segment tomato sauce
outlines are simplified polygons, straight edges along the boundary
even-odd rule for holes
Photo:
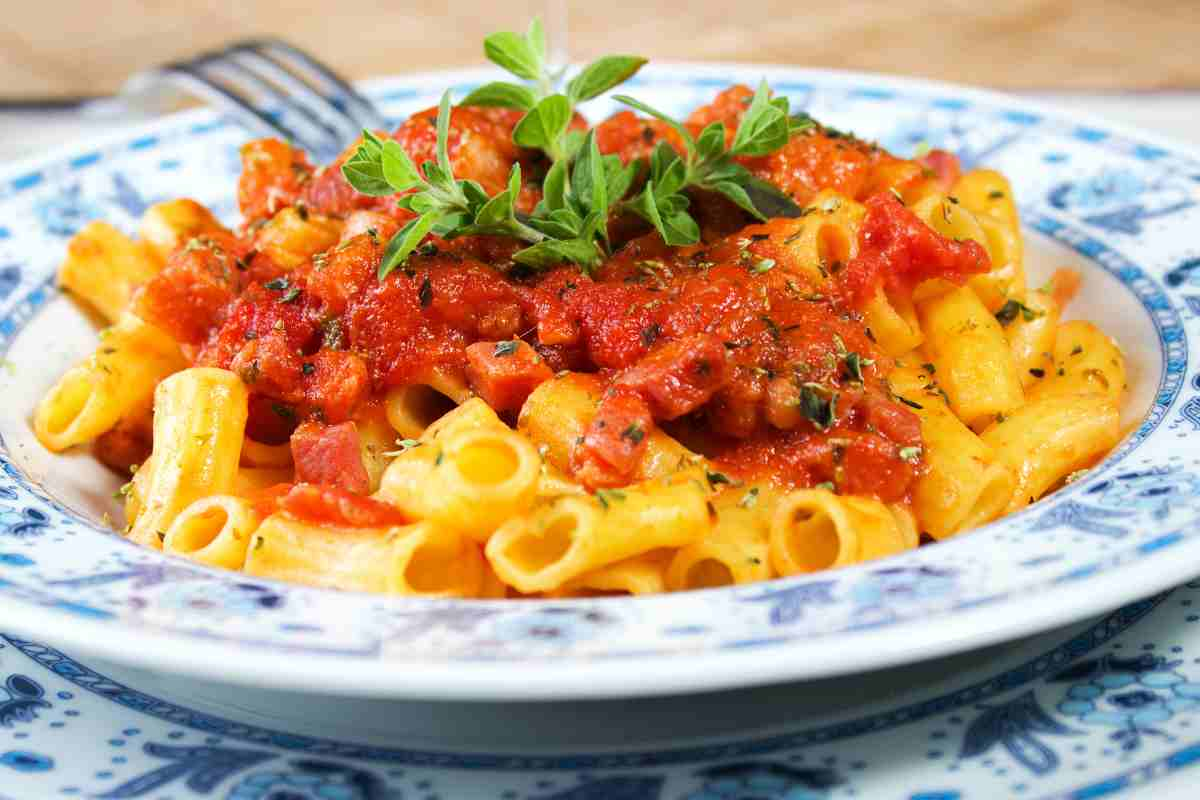
[[[820,190],[833,190],[866,204],[857,255],[822,286],[811,283],[787,241],[790,219],[756,224],[722,198],[697,193],[691,200],[703,232],[703,244],[671,249],[635,217],[612,219],[615,254],[590,276],[570,264],[538,273],[511,264],[517,242],[492,237],[430,238],[382,281],[376,274],[389,237],[409,215],[390,199],[357,195],[338,168],[353,148],[326,169],[314,169],[303,153],[275,140],[247,144],[237,197],[247,223],[237,237],[199,241],[182,248],[138,296],[138,310],[181,340],[196,363],[235,370],[251,390],[250,436],[265,443],[293,440],[310,478],[322,476],[331,452],[343,461],[352,450],[354,410],[389,388],[427,380],[434,371],[460,375],[499,411],[512,414],[536,386],[561,369],[597,373],[607,386],[594,419],[571,457],[574,476],[592,488],[629,482],[655,428],[664,426],[738,480],[767,480],[794,488],[830,483],[840,491],[902,502],[920,468],[920,422],[890,394],[886,381],[892,362],[873,339],[859,311],[878,289],[905,290],[932,276],[960,282],[989,266],[979,244],[947,240],[922,223],[898,200],[925,179],[953,180],[959,167],[949,154],[930,154],[925,163],[901,160],[848,134],[814,124],[770,156],[739,159],[752,172],[806,205]],[[511,143],[518,112],[457,107],[451,115],[448,151],[456,176],[478,181],[489,194],[504,190],[512,164],[520,163],[524,180],[518,207],[527,213],[538,203],[546,159]],[[258,251],[254,240],[260,223],[288,206],[348,220],[339,244],[288,272]],[[394,524],[400,520],[353,494],[364,490],[359,470],[339,489],[306,484],[281,488],[269,501],[303,519],[351,524]],[[680,135],[664,123],[622,111],[595,127],[599,149],[628,162],[646,158],[661,141],[682,151]],[[746,87],[732,87],[686,120],[693,135],[718,120],[731,138],[754,92]],[[436,108],[412,116],[391,135],[418,164],[436,158]]]

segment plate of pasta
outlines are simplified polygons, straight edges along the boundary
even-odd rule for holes
[[[1177,145],[986,92],[879,76],[729,65],[650,65],[627,55],[596,60],[557,85],[542,64],[536,29],[489,38],[488,54],[511,75],[476,69],[374,81],[365,90],[395,122],[390,131],[370,131],[327,165],[280,140],[257,140],[207,111],[188,112],[0,171],[0,343],[6,358],[0,520],[0,590],[12,628],[114,659],[226,680],[350,693],[440,697],[582,697],[686,691],[848,673],[960,650],[1077,620],[1187,579],[1198,569],[1200,399],[1185,378],[1200,302],[1200,261],[1189,233],[1200,219],[1200,160]]]

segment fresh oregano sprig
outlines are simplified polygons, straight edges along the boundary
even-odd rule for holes
[[[567,83],[564,92],[555,91],[561,74],[553,74],[547,64],[544,32],[539,19],[534,19],[523,36],[513,32],[500,32],[488,36],[484,43],[485,54],[489,60],[521,79],[533,82],[532,86],[509,82],[492,82],[475,89],[462,101],[462,105],[512,108],[526,112],[513,131],[514,142],[523,147],[544,150],[555,162],[572,157],[583,143],[583,131],[570,131],[569,126],[577,104],[596,97],[629,79],[647,62],[644,58],[626,55],[605,56],[589,64]]]
[[[686,148],[683,158],[665,141],[659,142],[650,160],[650,173],[643,191],[623,206],[652,223],[669,246],[694,244],[699,241],[699,226],[688,212],[689,201],[685,191],[689,187],[720,193],[759,220],[768,218],[751,196],[750,190],[759,195],[781,194],[777,189],[757,179],[743,166],[735,161],[735,157],[766,155],[783,147],[794,132],[815,124],[805,116],[790,117],[787,98],[771,98],[765,79],[754,95],[729,145],[724,122],[717,121],[710,124],[696,137],[683,125],[666,114],[631,97],[619,95],[613,99],[667,123],[678,133]]]
[[[628,190],[637,172],[636,164],[622,165],[617,156],[601,156],[593,132],[587,133],[571,165],[561,160],[552,166],[544,183],[545,196],[532,217],[519,218],[515,206],[521,187],[521,165],[513,164],[505,190],[491,198],[476,181],[455,179],[448,154],[450,92],[442,96],[437,119],[436,161],[426,161],[419,169],[397,141],[380,138],[366,130],[361,145],[342,167],[345,178],[359,192],[377,197],[403,193],[396,204],[417,214],[392,237],[385,249],[378,271],[380,281],[406,260],[430,232],[448,238],[469,235],[494,235],[518,239],[531,245],[512,256],[516,262],[540,269],[564,262],[577,263],[587,271],[599,264],[609,249],[607,226],[611,202],[620,199]]]

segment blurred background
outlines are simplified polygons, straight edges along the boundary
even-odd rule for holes
[[[482,63],[481,38],[494,30],[521,28],[536,13],[569,25],[569,53],[577,61],[608,52],[634,52],[658,59],[718,59],[883,71],[1027,92],[1058,93],[1069,104],[1086,93],[1086,105],[1102,112],[1116,94],[1137,93],[1146,100],[1132,119],[1155,125],[1163,118],[1182,127],[1200,106],[1177,104],[1180,95],[1195,101],[1200,85],[1200,0],[1009,0],[1000,4],[961,0],[880,0],[816,3],[767,0],[695,0],[648,5],[634,0],[590,0],[439,3],[366,0],[333,4],[292,0],[195,3],[188,0],[111,0],[103,4],[81,0],[7,0],[0,25],[0,157],[29,152],[38,145],[26,133],[29,112],[40,123],[53,126],[53,113],[77,98],[114,93],[132,72],[252,34],[273,34],[289,39],[353,78]]]

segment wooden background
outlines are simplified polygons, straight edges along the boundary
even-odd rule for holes
[[[636,0],[571,0],[557,5],[570,18],[570,53],[579,60],[605,52],[634,52],[660,59],[725,59],[885,71],[1015,89],[1143,89],[1200,88],[1200,0],[1005,0],[985,3],[966,0],[871,0],[867,2],[742,0],[694,0],[650,5]],[[190,2],[183,0],[7,0],[0,21],[0,99],[64,97],[112,92],[134,70],[205,49],[239,36],[270,33],[288,37],[354,78],[481,62],[481,37],[495,29],[521,27],[533,12],[545,14],[548,2],[467,0],[456,4],[370,0],[359,2]]]

